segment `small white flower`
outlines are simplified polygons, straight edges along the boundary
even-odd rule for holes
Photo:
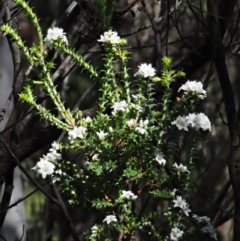
[[[52,182],[53,184],[57,181],[61,180],[60,176],[64,176],[68,175],[65,173],[60,169],[56,170],[55,170],[52,178]]]
[[[124,111],[122,112],[127,111],[128,111],[127,106],[127,104],[125,100],[118,102],[114,103],[114,105],[110,108],[113,108],[113,111],[114,113],[118,111]]]
[[[156,70],[151,66],[153,65],[149,64],[143,63],[145,64],[140,64],[142,65],[138,66],[139,68],[138,72],[134,75],[136,76],[137,75],[143,76],[145,78],[150,77],[154,77],[156,73],[155,74]]]
[[[176,198],[174,201],[173,199],[174,207],[178,207],[182,209],[182,211],[186,214],[184,215],[189,216],[189,212],[191,212],[191,210],[189,208],[189,204],[187,204],[185,200],[183,200],[181,196],[176,196]]]
[[[114,44],[118,44],[120,41],[121,40],[120,37],[119,37],[117,32],[110,30],[106,32],[102,35],[101,35],[99,40],[98,41],[98,42],[109,43]]]
[[[51,152],[47,153],[47,155],[44,155],[42,159],[47,160],[45,161],[49,161],[55,163],[56,161],[61,159],[61,154],[56,152],[56,150],[52,150]]]
[[[105,138],[105,137],[109,134],[102,131],[99,132],[96,132],[100,140],[104,140]]]
[[[109,130],[109,132],[112,133],[113,131],[113,129],[110,125]]]
[[[50,44],[54,41],[60,39],[67,44],[68,42],[64,32],[63,33],[63,29],[57,27],[53,27],[53,28],[48,29],[46,38],[44,39],[45,41],[46,42]]]
[[[203,86],[201,82],[193,81],[187,81],[179,90],[179,91],[183,90],[184,91],[188,94],[192,94],[192,93],[197,95],[199,99],[204,99],[206,96],[206,92],[203,88]]]
[[[170,239],[174,241],[178,241],[180,237],[181,238],[183,234],[183,231],[182,231],[176,227],[174,227],[171,231],[170,235]]]
[[[175,196],[177,191],[179,190],[174,188],[172,192],[170,194],[171,197],[174,197]]]
[[[145,128],[146,128],[149,123],[149,120],[146,119],[145,121],[141,120],[140,119],[139,125],[140,127]]]
[[[130,128],[134,127],[135,125],[136,127],[136,120],[134,119],[129,119],[131,120],[127,121],[127,126]]]
[[[145,226],[151,226],[151,222],[147,221],[145,223],[144,221],[142,225]]]
[[[205,233],[209,233],[211,237],[215,239],[216,241],[217,239],[217,238],[214,227],[213,226],[209,224],[209,225],[206,226],[201,229],[202,232]]]
[[[165,165],[166,164],[166,160],[163,158],[164,156],[162,152],[158,151],[156,153],[156,158],[155,158],[157,162],[161,165]]]
[[[91,229],[92,231],[91,237],[92,235],[92,237],[96,237],[98,232],[98,228],[97,225],[94,225]]]
[[[148,133],[146,129],[140,127],[136,127],[135,130],[141,134],[147,134]]]
[[[189,204],[186,204],[182,209],[182,211],[186,214],[184,215],[189,216],[189,214],[191,211],[190,207],[189,209]]]
[[[204,130],[204,131],[208,130],[211,131],[211,124],[208,118],[205,114],[201,113],[197,114],[193,113],[194,114],[190,114],[187,116],[187,120],[190,125],[196,130],[198,131],[200,128]]]
[[[92,232],[91,237],[96,237],[98,232],[98,228],[97,225],[95,225],[91,228]]]
[[[92,156],[92,160],[95,161],[99,159],[99,157],[98,159],[99,154],[95,154]]]
[[[32,169],[36,171],[43,176],[41,177],[45,179],[47,175],[52,175],[54,171],[55,167],[55,165],[50,162],[45,160],[41,158],[39,162],[37,162],[36,166],[32,168]]]
[[[115,215],[110,215],[106,216],[106,218],[102,221],[105,222],[108,224],[110,224],[112,222],[117,222],[117,219]]]
[[[183,130],[182,129],[186,131],[188,131],[188,124],[189,126],[188,119],[184,116],[178,116],[176,120],[170,123],[173,125],[176,125],[179,130]]]
[[[146,129],[148,124],[149,124],[149,121],[148,120],[142,121],[144,120],[140,120],[139,125],[139,126],[134,129],[141,134],[147,134],[148,133]]]
[[[131,191],[125,191],[123,190],[121,195],[120,198],[128,199],[132,200],[136,200],[137,198],[136,194],[135,196]]]
[[[173,166],[177,171],[177,172],[179,176],[180,174],[185,172],[189,172],[187,169],[187,167],[181,164],[179,165],[176,163],[174,163]]]
[[[92,121],[91,117],[87,116],[85,119],[86,122],[88,123]]]
[[[75,127],[71,130],[68,133],[69,139],[72,140],[78,138],[84,139],[82,138],[86,137],[87,133],[87,129],[85,127],[81,126],[77,127]]]
[[[173,200],[174,206],[174,207],[178,207],[182,208],[186,206],[187,204],[185,200],[181,198],[183,197],[180,196],[176,196],[176,199]]]
[[[51,147],[50,151],[53,150],[59,150],[59,143],[55,142],[52,143],[52,149]]]

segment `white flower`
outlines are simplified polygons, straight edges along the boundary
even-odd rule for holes
[[[184,215],[189,216],[189,214],[191,211],[190,207],[189,209],[189,204],[186,204],[182,209],[182,211],[186,214]]]
[[[161,165],[165,165],[166,164],[166,160],[163,158],[164,156],[162,152],[157,151],[156,154],[156,158],[155,158],[157,162]]]
[[[110,215],[106,216],[106,218],[102,221],[105,222],[108,224],[110,224],[112,222],[117,222],[117,219],[115,215]]]
[[[208,225],[204,227],[200,230],[204,233],[209,233],[211,237],[215,239],[216,241],[217,239],[217,238],[214,227],[212,225]]]
[[[194,114],[190,114],[187,116],[187,120],[190,125],[196,130],[198,131],[200,128],[204,130],[204,131],[208,130],[211,131],[211,124],[208,118],[205,114],[201,113],[197,114],[193,113]]]
[[[179,176],[180,174],[185,172],[189,172],[187,169],[187,167],[181,164],[179,165],[176,163],[174,163],[173,166],[177,171],[177,172]]]
[[[95,154],[92,156],[92,160],[95,161],[99,159],[99,157],[98,159],[99,154]]]
[[[121,40],[120,37],[119,37],[117,32],[110,30],[106,32],[102,35],[101,35],[99,40],[98,41],[98,42],[109,43],[114,44],[118,44],[120,41]]]
[[[149,123],[149,120],[146,119],[145,121],[141,120],[140,119],[139,125],[140,127],[145,128],[146,128]]]
[[[41,177],[45,179],[47,175],[52,175],[54,171],[55,167],[55,165],[50,162],[45,160],[41,158],[40,159],[39,163],[38,161],[36,165],[36,166],[32,168],[32,169],[36,171],[43,176]]]
[[[57,151],[52,149],[51,148],[49,153],[46,154],[48,155],[44,155],[42,159],[46,160],[47,161],[54,162],[52,163],[56,162],[56,161],[61,159],[61,154],[59,153],[57,153]]]
[[[85,127],[81,126],[77,127],[75,127],[71,130],[68,133],[69,139],[72,140],[77,138],[81,138],[82,140],[87,134],[87,129]]]
[[[87,116],[85,119],[86,122],[88,123],[92,121],[91,117]]]
[[[125,100],[118,102],[114,103],[114,105],[110,108],[113,108],[114,113],[118,111],[128,111],[127,106],[127,104]]]
[[[203,86],[201,82],[193,81],[187,81],[179,90],[179,91],[183,90],[184,91],[188,94],[192,94],[192,93],[197,95],[199,99],[204,99],[206,96],[206,92],[203,88]]]
[[[136,120],[134,119],[129,119],[131,120],[127,121],[127,126],[130,128],[134,127],[136,124]]]
[[[56,170],[55,170],[52,178],[52,182],[53,184],[57,181],[61,180],[60,176],[64,176],[68,175],[65,173],[60,169]]]
[[[97,225],[95,225],[91,228],[92,232],[91,237],[96,237],[98,232],[98,228]]]
[[[146,129],[140,127],[136,127],[135,130],[141,134],[147,134],[148,133]]]
[[[153,65],[149,64],[143,63],[145,64],[140,64],[142,65],[138,66],[139,68],[138,72],[134,75],[136,76],[137,75],[143,76],[145,78],[150,77],[154,77],[156,73],[155,74],[156,70],[151,66]]]
[[[170,194],[171,197],[174,197],[175,196],[177,191],[179,190],[174,188],[172,192]]]
[[[55,142],[52,143],[52,149],[51,147],[50,151],[53,150],[59,150],[59,143]]]
[[[53,28],[48,29],[46,38],[45,39],[46,42],[50,44],[54,41],[60,39],[67,44],[68,42],[64,32],[63,33],[63,29],[57,27],[53,27]]]
[[[151,226],[151,222],[147,221],[145,222],[143,222],[142,225],[145,226]]]
[[[139,126],[134,129],[141,134],[147,134],[147,129],[146,131],[147,126],[149,123],[149,121],[148,120],[142,121],[144,120],[140,120],[139,125]]]
[[[189,216],[189,212],[191,212],[191,210],[189,208],[189,204],[187,204],[185,200],[183,200],[181,196],[177,196],[175,200],[173,200],[174,206],[174,207],[178,207],[182,209],[182,211],[187,215],[185,216]]]
[[[109,134],[102,131],[99,132],[96,132],[100,140],[104,140],[105,138],[105,137]]]
[[[113,131],[113,129],[110,125],[109,130],[109,132],[112,133]]]
[[[170,123],[173,125],[176,125],[179,130],[184,129],[182,130],[188,131],[188,124],[189,126],[188,119],[184,116],[178,116],[176,120]]]
[[[175,200],[173,200],[174,203],[174,207],[180,207],[181,208],[185,206],[186,205],[186,201],[182,199],[182,197],[181,196],[177,196]]]
[[[174,241],[178,241],[180,237],[181,238],[183,234],[183,231],[182,231],[176,227],[174,227],[171,231],[170,235],[170,239]]]
[[[39,162],[37,162],[36,166],[32,168],[32,169],[36,171],[40,174],[41,174],[43,178],[46,178],[47,175],[52,175],[54,171],[55,167],[54,163],[62,158],[61,154],[56,151],[59,149],[59,144],[55,142],[53,142],[51,148],[50,148],[48,153],[41,158]]]
[[[131,191],[125,191],[123,190],[121,195],[120,198],[128,199],[132,200],[136,200],[137,198],[136,194],[135,196]]]

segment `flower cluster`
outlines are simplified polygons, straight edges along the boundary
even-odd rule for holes
[[[97,225],[95,225],[91,228],[92,232],[91,237],[96,237],[99,229]]]
[[[189,216],[189,214],[191,211],[189,208],[189,204],[187,204],[187,203],[184,199],[183,200],[181,196],[176,196],[176,199],[173,200],[174,206],[174,207],[178,207],[182,209],[182,211],[186,214],[184,215]]]
[[[53,28],[48,29],[46,39],[45,37],[45,42],[49,43],[50,44],[54,42],[52,41],[61,40],[65,43],[67,44],[68,43],[67,39],[65,35],[66,34],[63,30],[63,29],[57,27],[53,27]]]
[[[153,65],[149,64],[143,63],[145,64],[140,64],[142,65],[138,66],[139,68],[138,72],[134,75],[136,76],[137,75],[145,77],[143,78],[154,77],[156,74],[156,70],[151,66]]]
[[[145,222],[143,222],[142,225],[139,226],[139,229],[143,229],[145,227],[151,227],[152,226],[151,222],[147,221]]]
[[[176,126],[179,130],[183,130],[188,131],[188,127],[190,126],[196,130],[199,131],[197,130],[201,129],[205,131],[207,130],[211,131],[211,124],[208,118],[205,114],[201,113],[197,114],[193,113],[194,114],[190,114],[187,116],[178,116],[177,119],[170,123],[173,125],[177,125]]]
[[[97,41],[100,42],[114,44],[119,44],[121,39],[120,38],[118,35],[118,33],[114,31],[110,30],[106,32],[105,31],[103,35],[101,35],[99,40]]]
[[[203,86],[201,82],[193,81],[188,81],[183,85],[182,85],[180,89],[179,90],[179,91],[183,90],[187,95],[192,95],[192,94],[197,96],[200,99],[204,99],[206,96],[206,92],[203,88]]]
[[[138,112],[142,112],[143,108],[137,104],[133,103],[129,103],[129,105],[124,99],[123,101],[117,102],[115,102],[111,108],[113,109],[113,115],[116,115],[118,111],[119,112],[124,112],[128,113],[129,111],[129,109],[134,109],[138,111]]]
[[[209,233],[211,237],[215,239],[216,240],[217,240],[216,233],[214,228],[210,223],[210,218],[209,218],[205,216],[200,217],[200,216],[194,214],[193,213],[192,218],[195,220],[199,223],[202,223],[207,224],[205,226],[201,228],[201,231],[204,233]]]
[[[137,198],[136,194],[135,196],[131,191],[125,191],[123,190],[121,195],[120,198],[132,200],[136,200]]]
[[[43,176],[41,177],[45,179],[47,175],[52,175],[54,172],[55,166],[56,165],[52,164],[61,159],[61,154],[56,151],[59,149],[59,145],[55,142],[54,142],[48,153],[41,158],[39,162],[37,162],[36,166],[32,168],[34,170],[41,175]]]

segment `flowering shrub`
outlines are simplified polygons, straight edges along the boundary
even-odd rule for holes
[[[94,118],[81,116],[80,110],[73,112],[65,107],[51,79],[50,71],[53,67],[52,63],[47,62],[43,48],[43,41],[37,46],[27,48],[11,27],[7,25],[1,25],[1,32],[8,34],[20,46],[33,68],[37,62],[41,81],[26,81],[23,92],[18,96],[38,111],[39,115],[51,124],[68,133],[68,143],[53,144],[48,154],[41,158],[33,169],[44,178],[52,179],[66,195],[70,204],[81,207],[83,210],[94,211],[102,221],[95,224],[86,235],[87,240],[136,240],[138,236],[144,234],[152,240],[200,240],[208,233],[211,238],[216,239],[216,234],[208,218],[200,217],[193,215],[188,202],[188,195],[190,179],[197,153],[197,144],[202,132],[211,130],[210,120],[202,113],[189,113],[188,106],[206,97],[206,92],[202,87],[202,83],[195,81],[189,81],[178,90],[184,92],[181,99],[170,109],[169,98],[171,91],[171,83],[180,77],[185,76],[183,72],[170,70],[171,62],[167,57],[163,57],[163,71],[161,76],[156,76],[156,70],[149,64],[141,64],[135,76],[130,76],[128,72],[128,53],[120,47],[127,43],[114,31],[110,30],[104,33],[98,41],[102,43],[105,50],[103,58],[104,68],[101,72],[97,70],[69,47],[65,34],[62,30],[57,28],[49,29],[45,41],[54,48],[69,56],[77,63],[93,78],[97,78],[101,85],[100,91],[101,95],[98,102],[99,109]],[[52,100],[62,118],[60,119],[36,102],[36,98],[33,93],[33,88],[40,84]],[[69,150],[73,150],[83,154],[83,158],[80,163],[63,159],[60,153]],[[181,137],[187,134],[190,138],[187,154],[180,159],[179,142]],[[162,86],[163,94],[159,103],[154,97],[155,92],[154,85],[158,81]],[[119,85],[114,65],[117,61],[122,66],[119,74],[122,85]],[[151,210],[147,208],[149,203],[154,200],[165,203],[164,207],[154,206]],[[43,40],[41,30],[35,17],[31,17],[38,31],[40,41]],[[27,12],[31,11],[27,5],[19,0],[16,2]],[[133,81],[137,83],[133,86],[131,85]],[[158,224],[161,219],[162,225]]]

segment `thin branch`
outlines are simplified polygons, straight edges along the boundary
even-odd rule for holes
[[[149,20],[151,23],[153,30],[155,34],[155,42],[157,59],[158,66],[157,71],[157,75],[160,75],[162,70],[162,56],[161,39],[161,32],[160,23],[158,23],[155,21],[154,21],[153,17],[149,12],[146,6],[145,1],[146,0],[141,0],[141,3],[143,8],[147,15]]]
[[[39,190],[54,203],[58,206],[60,207],[60,206],[57,200],[55,199],[44,190],[31,176],[26,170],[23,165],[19,162],[18,158],[17,158],[9,147],[4,140],[0,134],[0,141],[6,149],[12,158],[15,162],[16,164],[21,170],[25,175]]]
[[[50,186],[52,187],[57,199],[63,213],[65,217],[69,228],[71,232],[72,236],[75,241],[80,241],[80,240],[77,233],[72,220],[68,212],[63,200],[62,199],[61,195],[56,185],[54,184]]]
[[[0,214],[5,211],[15,206],[16,206],[21,202],[25,200],[34,194],[38,191],[40,190],[38,188],[34,190],[28,194],[24,197],[23,198],[19,198],[18,200],[7,207],[8,208],[2,209],[0,210]],[[40,186],[43,187],[48,183],[50,182],[48,181],[46,182],[45,183]]]
[[[0,121],[1,123],[4,119],[4,116],[12,100],[13,96],[13,94],[11,93],[8,98],[3,109],[2,110],[0,114]]]

